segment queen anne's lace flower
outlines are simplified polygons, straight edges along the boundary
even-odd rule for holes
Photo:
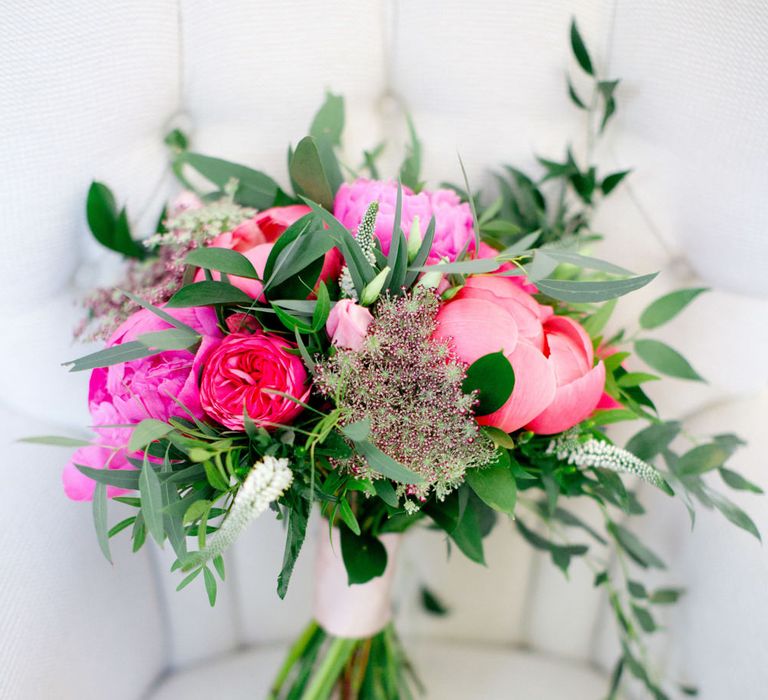
[[[425,485],[401,487],[400,492],[423,500],[432,489],[440,499],[459,485],[467,468],[482,466],[493,460],[493,446],[480,432],[472,413],[476,397],[463,393],[464,367],[452,353],[446,342],[433,339],[438,302],[434,293],[423,289],[398,299],[385,299],[380,302],[362,347],[358,350],[340,350],[326,362],[317,366],[316,385],[321,393],[335,401],[349,423],[367,418],[371,423],[371,441],[386,454],[423,477]],[[346,465],[354,472],[381,478],[357,455]]]

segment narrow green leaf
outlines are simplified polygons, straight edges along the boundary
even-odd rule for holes
[[[341,428],[342,433],[348,438],[356,442],[360,442],[367,439],[370,435],[371,429],[370,419],[366,418],[342,427]]]
[[[154,468],[149,461],[145,459],[144,464],[139,476],[138,483],[142,503],[141,511],[148,530],[157,543],[162,545],[165,535],[163,517],[163,508],[161,482]]]
[[[399,463],[384,453],[371,442],[367,439],[355,443],[356,450],[366,459],[370,468],[383,476],[403,484],[419,484],[423,483],[422,477]]]
[[[134,524],[136,520],[136,516],[131,516],[121,521],[109,529],[108,536],[110,539],[115,536],[128,527]]]
[[[748,480],[740,474],[724,467],[719,468],[720,475],[725,484],[733,489],[747,491],[759,494],[764,493],[763,489],[759,486]]]
[[[670,421],[665,423],[655,424],[650,426],[642,430],[632,437],[626,445],[626,449],[637,457],[647,462],[651,460],[665,449],[679,433],[681,429],[680,422]]]
[[[673,318],[678,314],[697,297],[708,290],[707,288],[691,288],[679,290],[663,296],[651,303],[642,313],[640,317],[640,324],[643,329],[652,329],[661,326]]]
[[[650,595],[649,600],[650,603],[658,605],[675,604],[684,593],[684,589],[672,588],[662,588],[656,590]]]
[[[591,269],[619,275],[633,275],[634,273],[626,269],[607,261],[567,251],[550,248],[541,248],[536,251],[536,256],[545,256],[554,260],[559,263],[566,263],[584,269]]]
[[[583,70],[590,75],[594,75],[594,71],[591,59],[585,44],[578,29],[576,20],[572,19],[570,30],[570,36],[571,46],[575,59]]]
[[[259,279],[259,275],[248,258],[237,251],[218,247],[204,247],[193,250],[187,254],[184,260],[184,264],[218,271],[237,276],[252,279]]]
[[[203,568],[204,582],[210,606],[214,607],[216,602],[217,592],[217,584],[214,575],[207,566]]]
[[[163,309],[156,306],[128,291],[120,289],[120,292],[129,298],[138,305],[150,311],[173,327],[185,331],[191,335],[197,335],[196,329],[180,321],[175,317]]]
[[[586,104],[583,101],[578,95],[571,81],[570,76],[567,79],[568,94],[571,100],[578,108],[586,110],[587,108]]]
[[[705,382],[705,380],[698,374],[684,357],[674,349],[659,340],[643,339],[635,341],[634,346],[635,351],[640,358],[652,368],[666,375],[682,379]]]
[[[395,490],[390,481],[386,479],[377,479],[373,481],[374,489],[378,497],[388,505],[394,508],[398,507],[399,503],[399,499],[396,494]]]
[[[128,445],[128,452],[134,452],[143,449],[151,443],[165,436],[169,433],[174,430],[172,426],[162,421],[150,418],[143,420],[134,427]]]
[[[139,472],[135,470],[123,469],[105,469],[93,468],[82,465],[75,464],[76,468],[86,476],[101,484],[109,485],[130,490],[138,488],[139,480]]]
[[[603,179],[600,186],[603,195],[607,195],[617,187],[624,179],[628,175],[633,171],[629,170],[619,171],[610,174]]]
[[[84,371],[123,363],[157,354],[161,350],[151,349],[136,340],[104,349],[62,364],[70,367],[70,372]]]
[[[35,436],[31,437],[21,438],[17,442],[32,444],[37,444],[73,448],[82,447],[91,445],[90,441],[60,436]]]
[[[656,381],[661,378],[652,374],[640,372],[629,372],[617,378],[617,383],[619,387],[626,388],[634,387],[649,381]]]
[[[313,137],[307,136],[300,141],[293,154],[290,165],[290,175],[300,189],[297,193],[305,196],[319,203],[327,210],[331,211],[333,207],[333,192],[321,160],[317,142]]]
[[[201,518],[203,514],[209,512],[213,503],[206,499],[201,499],[193,502],[185,511],[182,522],[186,525],[193,523]]]
[[[235,199],[239,204],[262,210],[273,206],[279,190],[277,183],[271,178],[263,173],[239,164],[190,152],[182,152],[176,159],[175,163],[177,167],[188,165],[222,190],[231,179],[236,179],[238,183],[238,188],[235,194]]]
[[[202,573],[203,569],[201,568],[197,568],[185,577],[179,584],[176,589],[177,592],[181,591],[191,583],[195,579]]]
[[[500,266],[500,262],[493,258],[483,258],[459,262],[447,263],[439,263],[431,265],[413,265],[408,270],[419,272],[441,272],[447,274],[479,274],[493,272]]]
[[[352,532],[356,535],[360,535],[361,531],[360,526],[354,513],[352,510],[350,505],[346,498],[342,498],[339,502],[339,514],[343,521]]]
[[[751,534],[761,542],[761,536],[759,531],[753,520],[738,506],[721,494],[711,489],[707,489],[706,494],[716,508],[733,524]]]
[[[249,305],[253,302],[252,298],[235,286],[223,282],[206,280],[184,286],[171,297],[166,306],[170,308],[182,308],[211,305],[236,303]]]
[[[437,616],[446,616],[450,611],[449,609],[434,592],[425,586],[421,586],[420,591],[421,602],[424,610],[430,614]]]
[[[399,172],[399,179],[402,184],[412,189],[413,191],[418,192],[420,188],[420,182],[419,182],[421,163],[421,143],[416,132],[415,126],[410,115],[406,114],[406,118],[410,141],[406,148],[406,155]]]
[[[336,95],[330,92],[326,92],[325,100],[323,104],[316,114],[309,129],[309,134],[316,139],[326,138],[329,142],[335,146],[341,145],[341,136],[344,128],[345,118],[344,98],[340,95]]]
[[[705,473],[722,467],[730,456],[730,452],[716,443],[699,445],[693,448],[681,456],[677,464],[676,471],[680,474],[687,476],[704,474]]]
[[[537,286],[542,293],[559,300],[571,302],[598,302],[619,297],[641,288],[648,284],[656,277],[658,273],[653,273],[620,280],[594,281],[583,281],[544,279],[537,281]]]
[[[644,632],[649,633],[655,632],[657,628],[652,615],[647,609],[633,603],[631,606],[632,612]]]
[[[138,342],[150,349],[161,351],[172,350],[181,350],[191,348],[201,340],[201,336],[197,334],[190,334],[186,331],[173,328],[171,329],[140,334],[137,338]]]
[[[101,550],[107,560],[112,564],[112,561],[109,544],[109,537],[107,521],[107,488],[105,484],[101,483],[96,483],[94,491],[92,505],[94,525],[98,542]]]
[[[510,462],[506,449],[502,449],[497,452],[500,456],[495,463],[484,467],[467,469],[465,475],[466,481],[478,497],[494,510],[513,516],[515,511],[517,496],[517,485],[510,468]]]
[[[666,566],[663,561],[640,541],[635,534],[628,530],[620,524],[613,522],[608,522],[606,526],[608,531],[619,545],[635,563],[644,568],[652,568],[665,569]]]
[[[331,303],[329,293],[324,281],[320,281],[317,292],[317,302],[314,309],[312,319],[312,329],[316,332],[323,328],[327,321],[331,308]]]

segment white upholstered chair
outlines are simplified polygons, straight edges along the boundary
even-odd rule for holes
[[[507,161],[530,166],[535,154],[558,156],[566,139],[581,147],[583,126],[564,94],[568,19],[575,14],[599,64],[622,80],[619,111],[599,158],[606,168],[633,166],[631,180],[609,202],[595,223],[608,236],[599,254],[640,271],[662,270],[657,283],[621,303],[619,321],[671,287],[703,283],[713,288],[658,336],[681,348],[711,383],[696,386],[671,379],[653,395],[667,416],[686,416],[692,431],[736,429],[752,441],[735,462],[753,480],[767,485],[764,443],[768,426],[768,145],[764,116],[768,110],[768,7],[760,0],[584,0],[460,2],[456,0],[304,0],[278,3],[261,0],[119,0],[0,0],[0,337],[0,430],[2,449],[0,535],[0,697],[10,700],[262,698],[284,646],[309,614],[312,548],[306,550],[285,603],[273,591],[283,543],[279,524],[264,518],[250,529],[229,558],[229,577],[213,612],[195,585],[177,595],[167,553],[149,548],[137,557],[118,545],[113,568],[102,559],[92,534],[90,508],[66,501],[59,485],[63,451],[13,444],[20,435],[84,431],[86,376],[69,375],[58,363],[83,352],[70,341],[77,294],[105,277],[117,262],[88,239],[83,198],[92,177],[109,182],[139,225],[148,225],[173,187],[162,137],[172,124],[190,131],[195,150],[256,165],[284,179],[286,145],[301,138],[327,87],[346,95],[346,147],[351,157],[387,138],[389,165],[396,165],[403,136],[401,105],[408,106],[424,142],[425,177],[459,180],[456,155],[459,149],[475,187],[490,186],[489,169]],[[431,618],[421,612],[404,584],[398,621],[437,699],[597,700],[606,688],[605,671],[615,659],[610,617],[585,568],[575,562],[569,583],[502,523],[489,541],[488,570],[442,554],[438,535],[426,533],[411,538],[400,566],[404,582],[428,581],[454,610],[449,618]],[[703,700],[761,700],[768,693],[768,558],[757,543],[707,512],[691,535],[683,507],[648,493],[654,509],[638,524],[670,560],[669,578],[690,590],[670,619],[660,658],[674,674],[701,683]],[[759,526],[768,533],[768,506],[760,499],[744,497]]]

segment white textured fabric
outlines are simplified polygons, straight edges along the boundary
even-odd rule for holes
[[[76,293],[107,277],[119,261],[90,241],[84,226],[84,196],[92,177],[110,184],[140,231],[146,231],[172,187],[162,138],[172,123],[189,129],[195,150],[252,163],[286,181],[286,145],[301,138],[326,87],[347,97],[346,153],[353,168],[361,151],[387,139],[384,172],[395,173],[404,139],[403,108],[410,110],[424,142],[423,175],[431,181],[462,179],[455,151],[460,150],[474,188],[492,189],[491,169],[510,162],[530,167],[538,154],[558,158],[567,139],[582,153],[584,127],[562,88],[567,65],[579,86],[581,78],[567,51],[567,25],[575,13],[598,66],[621,79],[618,113],[598,157],[605,171],[634,167],[633,174],[608,202],[595,223],[608,237],[597,254],[643,272],[661,270],[658,282],[619,304],[618,319],[632,319],[648,300],[676,287],[708,284],[714,289],[656,336],[680,348],[711,382],[705,386],[671,380],[650,392],[666,415],[692,414],[719,403],[709,430],[748,427],[759,447],[760,426],[768,423],[765,404],[746,401],[768,385],[768,262],[765,113],[768,109],[768,10],[761,0],[726,3],[719,0],[603,0],[469,4],[455,0],[267,3],[250,0],[167,0],[108,3],[0,0],[0,150],[5,172],[0,184],[0,227],[4,245],[0,263],[0,400],[13,423],[2,422],[2,442],[15,435],[80,430],[87,424],[84,375],[68,375],[58,364],[84,350],[70,343]],[[298,632],[310,613],[314,541],[307,542],[285,602],[274,595],[284,540],[281,523],[262,517],[227,558],[228,577],[211,612],[198,582],[176,594],[169,551],[131,559],[121,551],[112,570],[101,560],[92,535],[89,507],[62,499],[59,474],[65,451],[17,446],[5,453],[11,476],[1,532],[6,557],[0,572],[0,697],[102,698],[107,678],[123,679],[109,686],[109,697],[134,698],[162,666],[180,667],[248,645],[285,640]],[[569,583],[503,523],[487,542],[488,569],[469,563],[456,551],[446,560],[441,534],[421,530],[404,542],[398,588],[399,623],[409,635],[498,645],[515,642],[574,659],[612,663],[611,631],[586,571],[575,563]],[[766,638],[763,606],[765,554],[717,519],[702,517],[700,530],[689,541],[684,510],[662,500],[648,535],[662,542],[690,593],[664,657],[686,677],[703,679],[704,700],[763,698]],[[586,670],[510,652],[507,670],[495,651],[459,658],[434,647],[422,656],[434,697],[450,697],[473,674],[451,675],[445,669],[489,669],[492,684],[482,697],[509,697],[508,688],[526,688],[530,698],[597,697],[604,686]],[[277,659],[257,652],[170,681],[159,697],[209,697],[227,663],[242,669],[243,679],[266,683]],[[416,592],[423,581],[437,591],[454,610],[448,618],[429,617],[418,608]],[[715,647],[739,673],[738,685],[725,686]],[[763,467],[758,448],[741,456],[747,472]],[[28,492],[44,505],[30,511]],[[536,677],[553,684],[538,690]]]
[[[432,700],[466,700],[470,698],[488,700],[597,700],[605,691],[607,679],[586,665],[518,650],[444,643],[406,641],[406,645],[428,690],[426,698]],[[216,660],[197,668],[183,671],[168,679],[150,696],[150,700],[207,700],[218,691],[229,700],[249,700],[266,697],[274,670],[282,662],[285,652],[282,648],[266,647]]]

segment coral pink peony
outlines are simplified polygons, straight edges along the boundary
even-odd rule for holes
[[[423,234],[433,215],[436,223],[434,239],[427,264],[438,263],[444,256],[453,262],[465,248],[474,250],[474,238],[472,216],[469,205],[462,202],[453,190],[423,191],[416,195],[408,187],[403,187],[401,226],[407,237],[410,232],[414,217],[418,215]],[[337,193],[334,204],[334,214],[348,229],[355,232],[371,201],[379,201],[379,210],[376,221],[376,235],[381,243],[382,251],[387,255],[391,244],[397,193],[397,184],[393,182],[359,179],[354,182],[342,184]]]
[[[442,307],[438,315],[437,337],[452,339],[453,346],[460,359],[469,364],[486,354],[502,351],[513,366],[516,380],[512,394],[504,406],[490,415],[478,417],[478,423],[498,427],[509,432],[525,427],[542,434],[559,432],[576,424],[588,416],[598,402],[605,380],[603,363],[593,367],[592,347],[588,335],[578,324],[570,319],[553,315],[551,308],[539,304],[511,278],[482,275],[469,278],[464,288],[449,302]]]
[[[362,346],[369,327],[374,319],[368,309],[356,303],[350,299],[344,299],[337,302],[330,312],[326,325],[326,330],[334,345],[344,349],[359,350]]]
[[[267,391],[274,390],[293,396],[304,402],[309,395],[308,378],[304,365],[301,359],[287,352],[293,345],[279,336],[262,332],[251,334],[233,334],[224,339],[209,356],[204,367],[201,381],[200,396],[202,407],[208,415],[230,429],[244,430],[244,411],[257,424],[267,428],[290,423],[303,408],[293,400]]]

